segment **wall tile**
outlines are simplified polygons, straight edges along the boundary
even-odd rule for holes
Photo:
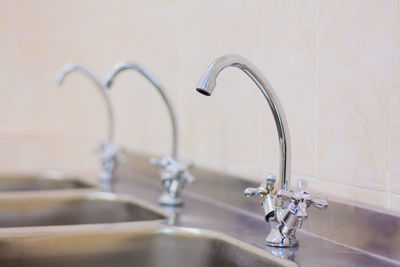
[[[392,75],[391,79],[392,83],[392,89],[390,97],[390,154],[390,191],[400,193],[400,123],[399,119],[400,109],[398,103],[400,103],[400,1],[394,1],[392,13]]]
[[[137,0],[133,1],[127,0],[125,2],[125,11],[128,15],[133,16],[136,14],[143,14],[143,13],[156,11],[165,10],[171,7],[173,8],[180,5],[184,4],[185,0],[154,0],[150,1],[144,0]]]
[[[18,5],[17,1],[1,1],[0,4],[0,16],[1,20],[0,29],[0,39],[2,44],[12,35],[16,33],[18,28],[18,15],[17,17],[18,11]]]
[[[102,98],[98,92],[98,88],[89,80],[80,73],[72,73],[66,78],[61,86],[57,86],[54,81],[55,74],[67,63],[72,62],[81,65],[93,73],[98,79],[102,80],[106,72],[117,62],[123,59],[123,54],[120,50],[124,39],[124,32],[120,29],[122,25],[111,25],[112,26],[100,30],[92,31],[92,37],[90,41],[85,41],[84,34],[78,34],[73,38],[66,38],[49,42],[51,47],[47,50],[43,56],[44,60],[43,64],[46,70],[43,74],[43,80],[48,82],[42,86],[45,91],[47,105],[45,105],[47,110],[49,119],[55,131],[59,134],[73,136],[82,135],[89,136],[96,139],[105,138],[107,123],[105,106]],[[103,41],[105,35],[110,38]],[[60,120],[60,117],[64,117],[66,121]],[[113,103],[114,108],[118,103]],[[114,93],[113,89],[110,93]]]
[[[17,79],[18,75],[13,74],[18,71],[18,67],[16,63],[19,62],[18,39],[19,35],[18,33],[17,4],[15,1],[0,1],[0,56],[1,60],[0,69],[0,107],[3,107],[0,113],[0,132],[4,133],[6,132],[10,132],[13,127],[13,120],[11,115],[4,111],[11,109],[13,104],[16,104],[16,97],[9,93],[12,92],[16,89]]]
[[[177,113],[178,103],[177,99],[179,80],[178,65],[180,53],[179,49],[180,41],[180,9],[172,9],[164,12],[156,11],[137,16],[128,16],[127,21],[126,36],[127,40],[124,46],[124,50],[127,60],[139,64],[152,74],[159,82],[168,96]],[[134,129],[139,135],[137,139],[132,139],[130,132],[128,137],[125,135],[124,140],[140,151],[161,156],[170,154],[172,143],[171,124],[167,109],[156,89],[145,79],[136,73],[125,74],[125,76],[131,75],[125,78],[118,87],[127,87],[125,88],[119,88],[120,92],[120,98],[126,97],[126,91],[132,90],[131,107],[131,112],[126,113],[121,121],[130,121],[133,125]]]
[[[263,12],[263,23],[264,31],[263,49],[260,55],[261,62],[259,66],[275,90],[280,99],[288,121],[292,146],[292,173],[310,176],[314,175],[315,165],[315,138],[316,82],[316,61],[317,53],[316,49],[317,15],[317,1],[264,1]],[[261,129],[258,136],[259,146],[259,164],[277,173],[278,164],[278,141],[275,124],[264,99],[259,96],[259,122]]]
[[[334,199],[345,200],[350,201],[355,204],[367,204],[372,207],[389,209],[389,194],[382,192],[374,190],[365,189],[353,186],[335,182],[325,181],[321,179],[312,178],[308,177],[302,177],[294,176],[292,180],[292,184],[295,189],[298,179],[304,179],[307,183],[307,187],[311,192],[314,197],[318,197],[329,200],[330,199]]]
[[[390,38],[390,13],[391,1],[321,1],[319,12],[319,58],[318,123],[318,155],[317,177],[321,179],[334,181],[377,190],[386,190],[387,183],[388,153],[388,93]]]
[[[212,116],[221,116],[222,120],[221,125],[223,127],[225,136],[222,137],[225,165],[225,171],[238,175],[245,172],[247,177],[252,176],[257,179],[258,169],[258,149],[257,132],[259,131],[258,118],[258,98],[261,96],[256,86],[245,73],[238,69],[232,68],[228,68],[223,71],[217,80],[218,102],[221,108],[222,114],[215,114]],[[262,34],[262,1],[254,1],[250,6],[247,1],[239,0],[234,1],[220,1],[216,7],[219,8],[219,18],[216,23],[218,24],[218,34],[223,51],[219,56],[227,54],[237,54],[254,61],[261,52],[263,36]]]
[[[393,2],[392,19],[392,51],[392,78],[391,76],[392,82],[392,89],[395,91],[400,91],[400,74],[399,76],[400,70],[400,1],[398,0],[394,0]]]
[[[110,24],[117,23],[122,19],[121,15],[123,11],[123,1],[117,0],[111,2],[108,0],[95,0],[81,1],[77,0],[61,1],[51,1],[41,0],[35,1],[23,0],[19,0],[18,5],[19,3],[20,30],[23,34],[23,39],[40,39],[44,40],[61,39],[67,37],[71,37],[79,33],[88,33],[95,27],[99,29],[110,26]],[[108,38],[105,34],[103,38]],[[86,36],[85,40],[88,40],[88,36]]]
[[[2,173],[11,173],[40,172],[50,170],[54,170],[66,172],[92,171],[96,173],[99,169],[99,157],[90,153],[90,148],[96,144],[92,140],[81,138],[64,138],[55,136],[30,134],[31,135],[15,135],[11,136],[3,135],[0,136],[0,144],[8,153],[4,153],[0,154],[0,168]]]
[[[223,126],[223,109],[222,104],[225,100],[222,88],[217,89],[211,97],[207,97],[199,94],[195,89],[199,80],[212,60],[222,55],[223,51],[221,47],[222,42],[220,36],[221,29],[218,22],[220,18],[220,9],[215,7],[214,3],[210,1],[192,1],[182,6],[182,24],[180,40],[181,43],[179,65],[179,102],[180,118],[182,133],[182,147],[185,157],[189,157],[194,159],[198,166],[209,166],[214,169],[223,170],[224,166],[224,140],[226,132]],[[207,14],[207,19],[204,19],[204,14]]]
[[[398,114],[400,114],[400,108],[398,104],[396,104],[400,102],[400,90],[393,90],[390,100],[391,102],[391,110],[390,133],[391,139],[390,141],[391,161],[390,172],[390,192],[400,193],[400,123]]]

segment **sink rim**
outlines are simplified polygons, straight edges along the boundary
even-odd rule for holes
[[[82,185],[82,187],[62,189],[54,189],[32,190],[14,190],[4,191],[0,192],[0,195],[7,194],[21,193],[30,192],[45,192],[56,191],[83,190],[85,191],[92,190],[90,191],[98,189],[98,185],[88,180],[83,178],[83,176],[88,176],[92,178],[93,174],[85,175],[80,175],[70,174],[59,171],[55,171],[51,170],[53,171],[34,172],[0,173],[0,186],[3,182],[12,181],[41,181],[46,181],[46,180],[54,182],[74,182],[78,183]]]
[[[116,193],[112,193],[96,191],[74,190],[53,190],[44,192],[30,191],[21,192],[9,194],[0,194],[0,207],[9,205],[11,206],[17,202],[42,201],[46,201],[48,203],[52,203],[57,200],[61,202],[66,201],[101,201],[114,202],[133,205],[165,217],[164,219],[149,220],[144,222],[162,221],[173,218],[173,214],[165,210],[161,207],[151,204],[141,199],[131,195]],[[128,226],[133,223],[137,223],[142,221],[121,221],[123,222],[101,223],[77,224],[31,226],[0,227],[0,239],[3,235],[8,236],[8,234],[13,235],[32,231],[40,233],[44,233],[63,230],[79,231],[81,230],[100,229],[104,230],[105,228],[109,229],[111,225],[126,225]]]
[[[90,236],[96,236],[100,235],[106,237],[108,235],[112,236],[121,235],[125,237],[139,236],[146,236],[151,237],[159,235],[169,235],[185,237],[201,237],[206,239],[226,242],[230,245],[235,246],[246,251],[250,254],[252,254],[273,262],[289,267],[294,266],[298,266],[295,262],[277,257],[271,254],[266,250],[245,242],[229,235],[218,231],[213,230],[196,228],[164,225],[159,221],[137,221],[139,222],[119,223],[112,228],[106,227],[107,231],[105,231],[105,226],[100,224],[96,225],[80,225],[79,229],[74,229],[67,227],[64,231],[60,231],[53,226],[45,226],[40,228],[46,228],[36,232],[29,231],[28,227],[24,227],[23,231],[19,231],[13,234],[9,234],[0,232],[0,242],[18,243],[22,244],[28,241],[39,242],[43,239],[48,240],[56,240],[61,243],[65,240],[67,241],[71,238],[83,238],[90,240]],[[32,252],[33,255],[46,255],[51,256],[60,253],[56,247],[53,252],[48,250],[44,251],[38,246],[34,246]]]

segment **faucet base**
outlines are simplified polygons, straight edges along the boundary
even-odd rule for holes
[[[114,191],[114,187],[115,177],[113,177],[110,173],[102,171],[99,175],[99,186],[101,191],[104,192],[108,192],[113,193]]]
[[[165,192],[160,196],[159,201],[159,202],[161,205],[170,206],[182,206],[184,202],[182,198],[180,197],[176,198],[169,195],[169,194]]]
[[[273,247],[284,247],[282,248],[291,247],[297,247],[299,244],[294,234],[292,234],[282,235],[279,229],[280,228],[271,228],[271,232],[269,234],[266,239],[267,245]]]

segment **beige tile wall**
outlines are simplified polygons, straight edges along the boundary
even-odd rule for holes
[[[271,1],[257,0],[152,0],[129,1],[125,0],[34,0],[0,0],[0,172],[58,169],[69,171],[97,169],[97,159],[88,152],[105,133],[106,121],[102,101],[89,81],[79,74],[70,75],[59,89],[54,85],[54,74],[63,64],[70,61],[83,64],[101,78],[115,62],[122,60],[138,62],[152,72],[167,89],[176,107],[179,120],[181,158],[194,159],[199,166],[237,174],[260,183],[266,172],[277,172],[278,160],[277,135],[269,109],[255,85],[238,69],[227,69],[220,75],[215,93],[209,98],[199,95],[194,89],[199,78],[213,59],[224,54],[237,53],[250,59],[259,67],[274,87],[284,106],[290,128],[293,150],[293,178],[306,178],[311,189],[319,193],[400,211],[400,0]],[[150,154],[163,155],[169,152],[171,135],[166,110],[154,89],[139,74],[125,72],[117,78],[112,93],[117,119],[117,141],[129,149]]]

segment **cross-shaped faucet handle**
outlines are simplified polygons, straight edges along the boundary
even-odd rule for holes
[[[153,166],[157,166],[163,169],[162,181],[163,180],[165,180],[182,177],[185,181],[185,182],[192,183],[195,179],[193,175],[189,173],[189,169],[193,167],[194,166],[193,162],[189,161],[184,163],[176,161],[176,160],[169,156],[166,156],[160,160],[158,159],[153,158],[149,161]]]
[[[309,207],[315,207],[321,209],[325,209],[328,207],[328,203],[325,199],[313,198],[308,190],[306,189],[307,185],[306,181],[299,179],[297,186],[297,190],[293,192],[284,190],[279,190],[277,194],[277,198],[281,200],[285,200],[290,201],[289,208],[292,212],[298,216],[303,217],[307,217],[306,209]]]

